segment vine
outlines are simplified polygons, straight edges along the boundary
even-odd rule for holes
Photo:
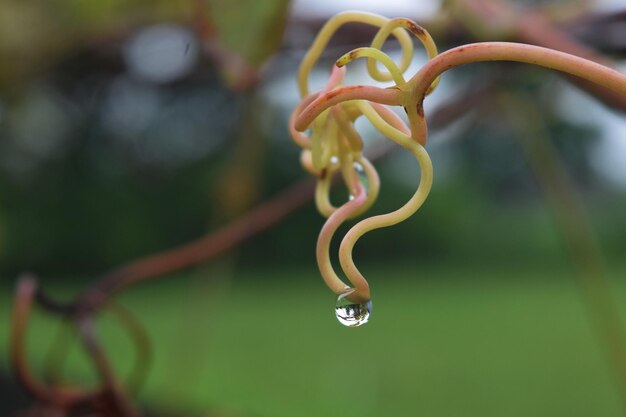
[[[357,12],[345,12],[332,17],[322,29],[303,60],[298,75],[299,89],[302,99],[290,118],[290,131],[295,143],[302,148],[301,161],[304,168],[317,178],[316,204],[320,213],[328,218],[319,235],[316,254],[320,272],[327,286],[338,296],[337,317],[345,325],[358,326],[367,322],[371,309],[370,286],[353,261],[353,249],[360,238],[372,230],[392,226],[405,220],[417,211],[427,198],[433,182],[433,168],[425,147],[428,133],[423,104],[425,99],[436,87],[442,74],[449,69],[472,63],[487,61],[511,61],[535,65],[563,72],[610,89],[626,97],[626,75],[601,64],[566,53],[547,48],[512,42],[487,42],[464,45],[439,54],[433,40],[426,30],[411,20],[403,18],[389,19],[382,16]],[[343,238],[339,250],[340,266],[351,286],[342,281],[334,270],[330,258],[330,242],[340,225],[370,208],[378,195],[380,183],[375,169],[363,155],[363,143],[354,127],[354,122],[361,116],[365,117],[379,133],[406,149],[416,158],[421,171],[420,182],[413,196],[400,208],[392,212],[365,218],[354,225]],[[308,76],[332,35],[343,25],[350,22],[364,23],[379,28],[370,46],[351,50],[336,60],[327,84],[320,92],[309,93]],[[371,86],[346,86],[341,84],[345,74],[345,65],[359,58],[366,58],[368,73],[374,81],[393,81],[394,86],[387,88]],[[409,33],[419,40],[426,50],[429,59],[419,71],[406,81],[405,74],[412,57],[413,48],[407,45]],[[338,208],[329,203],[329,177],[339,171],[350,196],[349,201]],[[402,61],[398,65],[381,49],[384,41],[393,34],[398,40],[402,50]],[[407,123],[385,106],[400,106],[407,113]],[[387,72],[378,71],[377,64],[382,64]],[[303,133],[307,129],[311,130],[308,136]],[[361,169],[366,175],[358,175]]]

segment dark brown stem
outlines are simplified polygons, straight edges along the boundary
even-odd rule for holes
[[[153,356],[147,333],[141,324],[133,314],[126,307],[114,301],[108,302],[108,307],[118,320],[126,329],[130,338],[134,345],[136,350],[134,365],[125,385],[135,393],[139,391],[145,381]]]
[[[80,317],[78,323],[78,327],[84,347],[91,358],[100,377],[104,388],[105,397],[108,401],[107,408],[116,412],[119,417],[134,417],[139,415],[125,396],[121,387],[115,377],[113,370],[105,353],[97,337],[94,326],[93,317],[89,316]]]
[[[18,280],[13,311],[10,341],[10,355],[15,375],[19,382],[34,395],[41,400],[52,403],[57,403],[58,398],[36,379],[29,368],[25,350],[26,340],[26,331],[28,326],[28,322],[37,286],[35,278],[30,275],[23,275]]]
[[[62,383],[62,379],[63,369],[65,365],[72,341],[69,333],[73,332],[72,323],[66,319],[62,318],[58,328],[46,355],[43,375],[46,382],[52,385],[57,385]]]
[[[11,324],[10,347],[10,358],[16,378],[30,393],[43,402],[62,408],[69,408],[73,404],[88,401],[95,397],[95,393],[75,393],[67,391],[56,391],[47,387],[36,378],[29,367],[25,349],[26,343],[26,334],[30,313],[37,289],[37,283],[35,277],[29,274],[24,274],[18,280]]]

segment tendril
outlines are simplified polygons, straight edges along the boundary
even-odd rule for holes
[[[302,100],[296,107],[289,120],[289,129],[295,143],[302,149],[300,161],[305,170],[318,178],[315,194],[316,205],[320,213],[327,218],[318,238],[316,256],[322,277],[332,291],[354,302],[367,302],[370,297],[369,285],[354,263],[352,253],[357,240],[371,230],[396,224],[413,214],[425,201],[432,183],[432,165],[423,144],[426,140],[426,125],[423,114],[418,108],[418,101],[406,87],[408,85],[404,75],[412,59],[413,47],[410,34],[414,35],[424,46],[430,59],[437,55],[437,48],[427,31],[408,19],[388,19],[381,16],[363,13],[347,12],[331,18],[322,29],[303,60],[298,73],[298,83]],[[419,185],[413,197],[400,208],[390,213],[370,217],[360,221],[346,234],[340,246],[339,257],[341,268],[347,280],[342,280],[333,267],[330,254],[331,241],[338,228],[345,222],[366,212],[375,202],[379,194],[380,180],[375,168],[363,154],[363,142],[353,123],[362,116],[381,134],[409,151],[416,157],[422,173]],[[378,27],[378,31],[369,47],[356,48],[337,59],[324,88],[317,92],[309,93],[309,75],[330,39],[338,28],[350,22],[359,22]],[[366,58],[368,73],[374,81],[393,81],[396,87],[383,89],[372,86],[342,86],[346,71],[346,64],[360,58]],[[393,34],[398,39],[402,53],[401,62],[397,63],[381,49],[387,38]],[[339,177],[347,190],[348,199],[337,207],[330,200],[334,177]],[[390,109],[386,105],[401,106],[407,111],[408,124]],[[437,85],[438,77],[429,86],[428,93]],[[383,64],[387,72],[379,71],[377,63]],[[309,134],[301,133],[308,128]]]

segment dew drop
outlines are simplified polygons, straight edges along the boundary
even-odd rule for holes
[[[333,155],[333,156],[330,157],[329,161],[331,165],[338,165],[340,161],[338,157]]]
[[[368,322],[372,309],[371,299],[363,303],[356,303],[345,298],[355,290],[351,290],[338,296],[335,307],[335,313],[338,321],[343,325],[349,327],[358,327]]]
[[[356,162],[355,161],[353,165],[355,172],[356,172],[359,179],[366,192],[369,192],[370,184],[369,185],[369,180],[365,171],[363,167],[360,163]]]

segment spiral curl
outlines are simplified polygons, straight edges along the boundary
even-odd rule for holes
[[[352,253],[357,240],[371,230],[396,224],[413,214],[426,199],[432,184],[432,165],[424,147],[426,132],[423,111],[420,115],[417,103],[406,90],[405,73],[413,57],[412,35],[422,43],[430,59],[437,55],[437,48],[427,31],[411,20],[403,18],[389,19],[379,15],[357,12],[344,12],[330,19],[323,27],[302,61],[298,74],[298,84],[301,97],[289,120],[289,130],[294,141],[301,149],[301,164],[306,171],[317,178],[315,200],[318,211],[327,218],[318,238],[316,253],[320,272],[327,286],[338,295],[350,292],[349,299],[356,302],[363,302],[370,299],[369,284],[354,264]],[[345,221],[363,214],[374,204],[379,193],[380,182],[376,169],[363,154],[363,140],[354,127],[355,122],[361,116],[365,117],[379,133],[407,149],[416,157],[422,173],[420,183],[413,197],[402,207],[392,212],[367,218],[354,225],[342,240],[339,252],[340,265],[351,286],[340,279],[332,265],[330,258],[330,243],[336,231]],[[348,52],[338,59],[332,69],[326,85],[318,92],[309,93],[309,75],[334,33],[342,26],[352,22],[362,23],[380,28],[369,47],[361,47]],[[367,59],[367,72],[374,81],[392,81],[395,86],[385,89],[369,86],[346,86],[342,85],[346,72],[346,65],[359,58]],[[335,174],[339,174],[349,196],[349,200],[340,206],[332,205],[330,194]],[[402,55],[399,65],[380,48],[391,34],[400,42]],[[408,117],[409,125],[386,106],[390,104],[404,107]],[[328,104],[336,92],[344,94],[341,102]],[[425,94],[431,93],[439,82],[436,78]],[[320,100],[324,100],[324,108],[319,112]],[[378,69],[378,63],[385,67],[385,72]],[[352,93],[355,99],[346,99]]]

